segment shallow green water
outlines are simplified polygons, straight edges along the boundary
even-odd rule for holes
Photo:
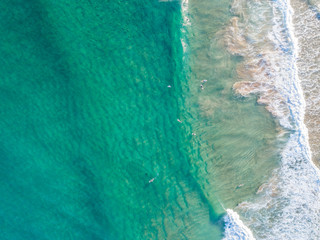
[[[233,207],[240,201],[251,196],[267,174],[256,169],[272,169],[275,163],[273,154],[270,150],[274,144],[274,123],[262,107],[254,105],[254,100],[245,100],[234,97],[230,86],[236,81],[234,71],[237,60],[232,58],[222,49],[214,35],[228,22],[228,3],[214,2],[193,2],[190,9],[194,23],[193,30],[189,32],[190,49],[186,55],[190,67],[182,60],[181,33],[181,12],[179,2],[135,1],[16,1],[1,1],[0,90],[0,108],[2,115],[0,122],[0,180],[0,226],[2,230],[2,239],[220,239],[223,231],[222,215],[224,211],[222,206]],[[199,81],[204,78],[209,79],[204,92],[199,90]],[[245,183],[242,191],[234,190],[238,182]],[[201,14],[208,7],[217,11]],[[257,156],[263,151],[271,153]],[[210,26],[210,19],[217,22]]]
[[[243,201],[254,198],[259,187],[263,183],[269,178],[273,169],[278,166],[278,155],[282,140],[276,138],[278,125],[263,106],[256,104],[256,97],[243,98],[235,95],[232,89],[233,84],[238,80],[236,70],[237,64],[243,60],[239,57],[231,56],[225,48],[224,31],[228,26],[232,14],[230,10],[230,1],[194,1],[190,2],[189,12],[192,17],[192,26],[189,33],[190,73],[189,85],[186,105],[190,106],[188,115],[191,115],[190,122],[198,136],[193,148],[197,150],[202,162],[195,160],[194,167],[198,182],[217,212],[224,212],[223,208],[233,208]],[[203,84],[205,89],[201,91],[200,84],[203,79],[208,81]]]

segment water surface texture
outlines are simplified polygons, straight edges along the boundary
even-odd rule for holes
[[[310,41],[319,41],[319,5],[318,1],[284,0],[265,1],[223,0],[185,0],[181,1],[135,0],[93,1],[5,0],[0,3],[1,36],[0,55],[0,110],[2,114],[0,121],[0,219],[1,239],[11,240],[46,239],[99,239],[103,240],[170,239],[214,240],[228,239],[319,239],[319,192],[320,175],[312,160],[317,163],[319,156],[317,118],[317,88],[313,87],[319,72],[317,62],[317,45],[313,44],[311,49],[307,47]],[[312,52],[315,56],[310,62],[307,57]],[[310,34],[305,36],[303,25]]]
[[[188,121],[178,122],[182,111],[180,103],[184,101],[181,86],[185,79],[181,60],[183,52],[180,39],[181,7],[178,2],[164,3],[153,1],[80,1],[1,1],[1,43],[1,138],[1,183],[0,222],[3,239],[206,239],[212,235],[221,236],[223,225],[191,172],[192,135],[187,131]]]

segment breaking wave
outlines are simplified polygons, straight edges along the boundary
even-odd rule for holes
[[[311,152],[308,140],[308,130],[304,123],[305,107],[305,101],[302,90],[296,62],[299,54],[299,47],[292,19],[293,11],[289,0],[283,0],[263,1],[255,0],[248,1],[238,0],[233,3],[232,10],[235,16],[231,20],[230,27],[226,30],[225,40],[227,48],[232,54],[242,56],[244,60],[239,65],[237,71],[240,81],[234,84],[233,88],[236,93],[246,97],[252,94],[258,96],[258,103],[264,104],[269,112],[278,119],[281,125],[289,134],[288,140],[281,154],[281,166],[274,173],[269,182],[260,187],[257,193],[257,198],[249,202],[242,203],[235,209],[252,231],[257,239],[320,239],[320,173],[311,160]],[[250,239],[243,227],[243,224],[231,210],[226,218],[226,239]],[[238,235],[227,236],[235,231]]]
[[[223,240],[255,240],[250,229],[246,227],[240,219],[238,214],[232,210],[231,209],[227,209],[227,214],[224,219],[226,224],[225,229],[225,236]]]

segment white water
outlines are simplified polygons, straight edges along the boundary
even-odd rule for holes
[[[293,11],[288,0],[269,1],[273,14],[272,31],[269,31],[265,41],[269,41],[274,47],[274,51],[265,50],[266,45],[258,44],[258,39],[254,39],[254,32],[250,37],[254,43],[245,47],[238,52],[248,62],[258,54],[262,56],[267,66],[252,74],[253,82],[245,83],[239,91],[242,95],[246,96],[252,93],[260,95],[261,103],[267,104],[267,109],[280,119],[280,124],[291,132],[288,140],[281,154],[281,167],[274,173],[274,177],[260,190],[257,198],[249,203],[242,203],[236,209],[253,232],[257,239],[292,239],[296,240],[303,239],[320,239],[320,173],[311,160],[311,153],[308,141],[308,130],[304,124],[305,102],[297,72],[296,61],[298,57],[299,50],[292,19]],[[226,219],[226,239],[252,239],[247,233],[248,229],[243,227],[242,221],[236,217],[234,212],[229,211]],[[244,41],[250,34],[249,29],[243,30],[240,26],[236,33],[249,35],[236,36],[238,40]],[[237,0],[237,7],[245,5],[240,3]]]
[[[255,240],[250,229],[246,227],[240,219],[238,214],[232,210],[231,209],[227,209],[227,214],[224,219],[226,223],[225,230],[225,236],[223,240]]]
[[[320,90],[320,53],[319,49],[320,43],[320,14],[319,10],[320,2],[319,0],[307,1],[291,0],[295,10],[295,14],[293,15],[293,19],[295,30],[295,34],[299,42],[300,51],[299,52],[299,56],[297,60],[298,74],[301,81],[301,85],[304,92],[306,103],[306,112],[304,121],[308,129],[309,135],[309,142],[312,152],[312,158],[316,163],[320,163],[320,147],[319,143],[320,135],[320,127],[319,129],[320,121],[320,100],[319,96]],[[309,5],[312,1],[314,5]]]
[[[186,35],[187,29],[191,24],[189,17],[189,13],[188,10],[189,6],[187,5],[189,4],[188,0],[182,0],[181,6],[181,10],[183,18],[183,21],[181,29],[182,35],[181,42],[184,54],[185,53],[187,52],[187,46]]]

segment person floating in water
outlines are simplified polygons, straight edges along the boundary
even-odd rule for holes
[[[235,188],[238,189],[244,186],[244,184],[240,184]]]
[[[151,183],[156,179],[154,178],[153,178],[149,180],[149,183]]]
[[[193,136],[196,136],[196,133],[192,133]]]
[[[171,88],[171,85],[166,86],[169,88]]]
[[[208,81],[205,79],[200,81],[202,82],[200,83],[202,83],[200,86],[201,90],[204,90],[204,85],[202,84],[204,84]]]
[[[159,175],[159,173],[157,173],[157,176],[149,180],[149,183],[155,182],[154,181]]]

